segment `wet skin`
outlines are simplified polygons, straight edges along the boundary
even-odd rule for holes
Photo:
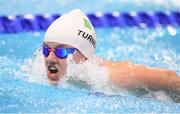
[[[174,71],[163,69],[157,68],[153,68],[147,67],[143,65],[132,64],[132,63],[124,61],[118,62],[116,62],[104,61],[102,65],[105,66],[107,66],[110,72],[110,78],[114,83],[115,84],[122,87],[131,88],[129,89],[137,88],[145,86],[152,89],[156,89],[171,88],[180,89],[180,78]]]

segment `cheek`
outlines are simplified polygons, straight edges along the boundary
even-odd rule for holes
[[[73,56],[73,60],[77,63],[79,63],[79,59],[81,58],[78,52],[76,52]]]
[[[84,61],[85,59],[85,57],[81,54],[78,52],[77,53],[73,55],[73,59],[77,64],[81,61]]]
[[[47,60],[44,56],[44,63],[47,68],[46,62]]]
[[[62,69],[60,70],[66,70],[67,66],[67,64],[66,59],[61,60],[59,59],[58,58],[58,63],[60,68]]]

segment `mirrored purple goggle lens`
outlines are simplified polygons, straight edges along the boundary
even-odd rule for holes
[[[55,50],[55,55],[60,58],[62,59],[66,58],[69,54],[73,54],[74,53],[76,49],[74,48],[58,48],[56,49]],[[43,55],[46,57],[48,57],[50,51],[49,50],[50,48],[46,46],[43,46]]]
[[[47,46],[43,46],[43,54],[46,58],[49,54],[49,48]]]

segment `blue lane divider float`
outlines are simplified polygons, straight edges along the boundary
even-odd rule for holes
[[[172,12],[137,12],[123,13],[117,12],[107,13],[103,13],[87,14],[87,15],[90,19],[92,23],[95,27],[118,27],[122,28],[127,27],[132,27],[149,28],[153,28],[159,26],[165,27],[170,26],[179,27],[180,25],[180,12],[176,11]],[[49,25],[56,19],[62,15],[58,14],[48,15],[49,14],[40,15],[36,15],[26,14],[28,15],[6,16],[0,16],[0,33],[14,33],[30,31],[42,31],[46,30]]]

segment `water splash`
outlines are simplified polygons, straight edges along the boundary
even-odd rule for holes
[[[102,61],[103,60],[97,57],[94,58],[86,61],[84,62],[79,63],[81,64],[76,64],[72,59],[72,57],[69,57],[68,60],[67,74],[63,80],[67,80],[72,79],[74,81],[80,81],[84,82],[89,86],[90,86],[92,90],[96,92],[100,92],[104,93],[108,95],[117,94],[117,91],[114,91],[117,89],[112,83],[109,78],[109,71],[107,67],[103,67],[99,65]]]
[[[167,95],[165,91],[153,91],[146,88],[145,86],[141,88],[137,88],[136,90],[126,90],[125,88],[121,88],[114,85],[109,78],[109,71],[107,67],[100,67],[99,64],[104,61],[101,58],[95,57],[93,59],[77,64],[75,62],[72,58],[71,54],[67,59],[67,73],[61,79],[58,86],[61,87],[65,87],[65,88],[73,86],[78,86],[79,88],[88,89],[88,90],[93,92],[94,93],[98,92],[102,93],[106,95],[112,95],[129,96],[134,95],[141,98],[148,99],[146,98],[151,98],[159,100],[159,101],[172,102],[172,100],[168,94]],[[48,84],[48,81],[44,65],[44,58],[41,53],[41,49],[40,49],[35,52],[35,53],[34,57],[25,61],[24,65],[22,65],[20,72],[16,72],[16,76],[23,76],[24,79],[30,82],[32,82],[40,84]],[[142,92],[145,91],[144,93]]]
[[[37,83],[42,84],[46,84],[48,83],[45,69],[44,58],[41,53],[41,48],[40,48],[35,52],[33,57],[29,59],[26,59],[24,63],[21,67],[20,72],[17,73],[22,73],[23,75],[24,76],[20,78],[23,78],[28,81]],[[20,76],[22,76],[21,74]]]
[[[107,68],[105,67],[101,67],[99,66],[100,62],[100,60],[97,60],[97,57],[91,60],[87,60],[86,62],[81,62],[80,64],[76,64],[75,61],[73,61],[71,54],[67,59],[67,71],[66,75],[63,76],[59,83],[59,86],[65,86],[63,87],[72,86],[81,86],[81,88],[85,88],[85,87],[89,88],[93,91],[96,92],[100,92],[108,94],[115,94],[114,89],[116,89],[116,88],[109,80],[109,72]],[[34,82],[40,84],[48,84],[47,74],[46,73],[44,61],[44,58],[41,53],[41,49],[38,49],[35,53],[33,58],[27,59],[22,66],[20,72],[18,72],[17,71],[16,76],[22,76],[22,75],[18,75],[22,73],[23,73],[23,76],[24,79],[30,82]]]

